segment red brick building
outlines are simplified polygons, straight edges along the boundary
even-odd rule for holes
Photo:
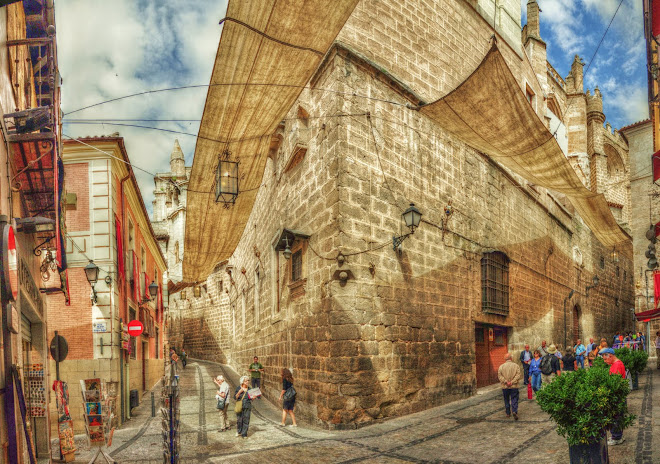
[[[118,423],[130,417],[131,403],[152,387],[162,375],[163,342],[162,317],[163,312],[161,282],[166,265],[155,238],[122,138],[115,134],[108,137],[93,137],[64,141],[63,155],[67,185],[66,217],[68,224],[66,247],[68,252],[71,305],[66,307],[62,296],[54,295],[49,298],[48,311],[52,318],[48,333],[58,330],[69,342],[69,356],[60,366],[61,378],[68,382],[71,396],[71,413],[76,431],[83,431],[79,379],[99,378],[112,384],[117,396],[116,418]],[[83,270],[91,259],[99,268],[99,276],[93,293]],[[137,318],[145,325],[144,333],[138,337],[127,337],[126,323]],[[156,297],[150,299],[149,286],[153,282],[159,285]],[[51,402],[51,413],[55,414],[55,404]]]

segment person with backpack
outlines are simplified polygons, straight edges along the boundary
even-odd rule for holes
[[[556,354],[557,350],[554,343],[547,348],[547,353],[541,360],[540,365],[542,376],[542,383],[545,384],[551,383],[555,376],[561,375],[561,370],[560,361]]]
[[[519,386],[519,382],[522,376],[520,367],[515,363],[513,362],[511,353],[507,353],[505,356],[505,362],[498,368],[498,376],[502,389],[505,406],[506,417],[509,418],[513,412],[514,420],[518,420],[517,411],[518,413]]]
[[[534,356],[529,365],[529,382],[531,383],[533,392],[535,393],[541,389],[542,383],[542,374],[540,366],[541,359],[541,355],[539,350],[534,350]]]
[[[294,411],[296,396],[296,392],[293,386],[293,379],[291,371],[285,367],[282,371],[282,377],[283,385],[279,400],[283,401],[281,426],[285,426],[287,413],[291,417],[292,421],[291,427],[297,427]]]

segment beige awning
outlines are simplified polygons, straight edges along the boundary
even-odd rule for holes
[[[218,262],[229,257],[235,249],[251,212],[262,178],[272,134],[305,86],[359,0],[231,0],[229,4],[212,75],[197,142],[188,193],[183,272],[183,280],[189,282],[204,280]],[[228,208],[215,201],[215,174],[219,155],[226,150],[239,160],[239,194],[235,204]]]
[[[595,193],[586,188],[580,180],[553,136],[530,105],[495,43],[478,68],[456,89],[444,97],[421,108],[421,112],[472,146],[534,184],[565,194],[581,217],[603,245],[611,247],[621,242],[630,240],[630,236],[619,226],[611,212],[604,195]]]

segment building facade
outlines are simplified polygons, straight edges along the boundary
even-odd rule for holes
[[[131,407],[162,377],[164,345],[162,291],[161,285],[155,298],[150,298],[149,285],[153,282],[160,283],[168,267],[156,241],[130,162],[122,137],[115,134],[105,137],[89,137],[64,141],[64,167],[67,180],[66,217],[69,225],[66,240],[69,262],[71,301],[68,307],[61,296],[53,295],[48,297],[48,312],[51,316],[48,332],[52,335],[56,330],[69,341],[68,359],[60,363],[60,378],[68,383],[71,400],[70,411],[76,433],[84,432],[83,411],[79,383],[80,379],[99,378],[107,383],[118,398],[115,413],[117,425],[129,418]],[[91,260],[99,267],[99,277],[93,291],[85,275],[85,267]],[[126,326],[131,320],[140,320],[146,329],[139,337],[129,337]],[[51,401],[51,414],[56,415],[55,403]]]
[[[0,462],[29,462],[30,453],[38,459],[49,459],[51,434],[48,413],[48,404],[54,372],[49,371],[46,300],[45,293],[66,291],[66,261],[61,239],[65,230],[61,214],[60,125],[60,80],[57,62],[54,8],[52,3],[26,0],[2,6],[0,10],[0,35],[3,43],[0,49],[0,111],[2,115],[3,142],[0,147],[0,254],[3,261],[1,300],[2,314],[2,339],[0,343],[0,418],[0,443],[2,447]]]
[[[190,356],[227,363],[243,374],[255,354],[265,366],[264,396],[276,402],[281,390],[281,368],[292,369],[298,393],[297,413],[327,427],[354,427],[386,417],[407,414],[475,394],[478,387],[493,384],[504,354],[547,341],[565,349],[579,338],[607,336],[633,327],[633,254],[630,240],[614,248],[602,246],[562,194],[541,188],[498,164],[411,108],[449,94],[475,70],[490,48],[492,35],[537,116],[544,121],[585,186],[605,196],[614,218],[627,230],[631,220],[628,142],[604,120],[601,91],[584,89],[582,64],[578,56],[565,79],[546,60],[546,45],[540,36],[538,3],[533,0],[527,4],[528,23],[520,33],[520,2],[513,0],[494,3],[480,0],[439,0],[423,3],[411,1],[360,2],[322,63],[274,135],[261,186],[245,230],[231,259],[220,263],[198,290],[171,304],[170,310],[183,313],[184,346]],[[392,237],[408,233],[401,216],[412,202],[423,215],[418,229],[397,246]]]
[[[175,141],[170,160],[170,172],[157,173],[154,179],[155,186],[154,193],[152,224],[161,250],[167,262],[168,270],[164,277],[163,284],[165,293],[166,310],[170,306],[169,302],[178,300],[181,296],[179,287],[182,280],[182,273],[186,211],[186,201],[191,167],[185,167],[184,155],[177,139]],[[183,347],[181,320],[181,314],[175,311],[168,311],[167,321],[169,342],[179,350]]]

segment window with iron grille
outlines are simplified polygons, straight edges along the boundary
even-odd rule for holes
[[[509,259],[504,253],[498,252],[485,253],[481,260],[482,300],[482,308],[483,312],[506,316],[509,312]]]
[[[299,281],[302,277],[302,249],[294,252],[291,258],[291,281],[294,282]]]

